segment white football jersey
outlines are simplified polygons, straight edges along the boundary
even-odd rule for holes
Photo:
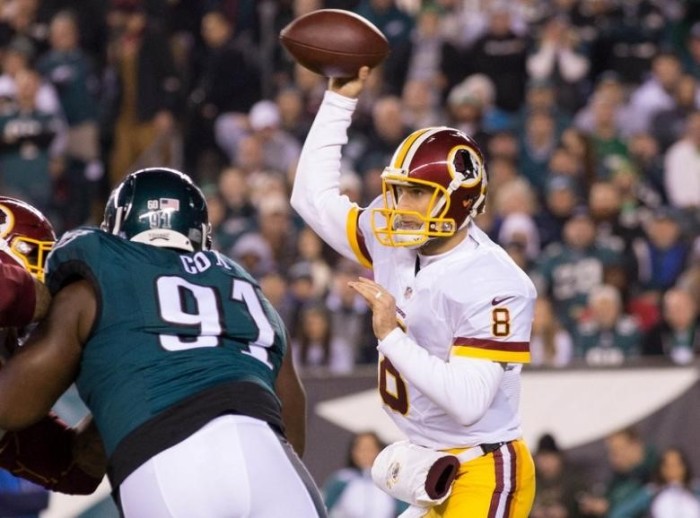
[[[340,253],[373,269],[374,279],[396,298],[398,323],[410,339],[442,362],[457,362],[465,358],[499,362],[505,371],[493,398],[485,412],[476,422],[461,424],[442,406],[424,394],[383,356],[379,363],[379,389],[386,411],[412,442],[437,449],[461,447],[512,440],[521,436],[519,413],[520,372],[523,364],[529,362],[529,343],[536,291],[531,281],[502,248],[494,243],[472,222],[469,227],[468,237],[452,250],[438,256],[420,256],[416,250],[383,246],[376,240],[371,227],[371,211],[359,208],[339,193],[340,149],[347,141],[346,132],[354,106],[353,101],[328,91],[302,151],[292,196],[292,205],[319,235]],[[416,361],[416,365],[403,365],[404,370],[425,369],[426,365]],[[381,199],[376,199],[368,209],[382,205]]]

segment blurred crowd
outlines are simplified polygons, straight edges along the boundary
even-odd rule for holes
[[[216,247],[249,269],[285,319],[295,344],[296,362],[304,372],[346,373],[377,358],[367,306],[347,287],[347,280],[371,273],[332,252],[289,208],[289,191],[300,149],[327,81],[294,64],[278,43],[278,32],[294,18],[317,8],[346,8],[367,17],[385,33],[393,49],[362,97],[345,151],[341,190],[362,206],[381,192],[380,174],[399,143],[412,129],[432,125],[453,125],[475,138],[486,154],[489,183],[487,212],[476,221],[536,282],[539,292],[531,347],[534,365],[558,367],[577,362],[615,366],[647,355],[684,365],[700,352],[700,51],[700,3],[675,0],[112,0],[2,0],[0,6],[0,191],[23,198],[45,211],[60,232],[82,224],[97,224],[109,189],[135,169],[156,164],[184,169],[203,187],[208,199]]]

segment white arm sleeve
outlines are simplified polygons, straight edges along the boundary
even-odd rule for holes
[[[406,379],[460,424],[467,426],[476,422],[483,417],[495,397],[504,374],[504,369],[499,363],[488,360],[458,357],[451,357],[448,363],[430,354],[397,328],[380,341],[378,349]]]
[[[332,92],[327,91],[301,151],[291,196],[291,205],[303,219],[319,236],[339,253],[353,260],[359,260],[348,240],[348,216],[351,210],[357,209],[356,204],[350,202],[348,196],[340,195],[339,184],[342,146],[348,142],[347,132],[357,101]]]

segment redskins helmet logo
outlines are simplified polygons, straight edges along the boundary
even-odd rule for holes
[[[14,226],[14,216],[12,212],[4,205],[0,204],[0,238],[5,238],[11,231]]]

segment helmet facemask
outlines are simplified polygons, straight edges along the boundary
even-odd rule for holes
[[[445,217],[450,205],[450,198],[446,189],[440,185],[434,183],[416,179],[409,179],[406,174],[401,174],[390,168],[386,168],[382,175],[382,183],[384,207],[372,210],[372,229],[381,244],[385,246],[398,247],[416,248],[421,246],[431,239],[441,237],[449,237],[454,235],[456,224],[453,218]],[[397,208],[399,187],[408,188],[421,188],[433,191],[427,206],[425,213]],[[410,224],[404,224],[406,219]]]

